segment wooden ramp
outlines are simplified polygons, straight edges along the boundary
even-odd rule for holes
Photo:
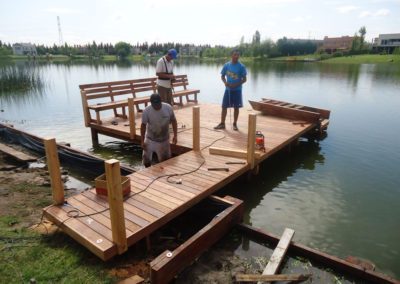
[[[45,216],[103,260],[109,259],[150,234],[192,206],[234,180],[249,170],[255,170],[257,165],[274,153],[294,142],[301,136],[316,129],[317,124],[312,122],[294,123],[291,119],[262,114],[251,109],[242,109],[238,123],[239,131],[230,130],[229,115],[227,121],[227,130],[216,131],[212,128],[219,122],[220,106],[214,105],[200,105],[200,119],[192,107],[188,105],[174,109],[179,126],[178,143],[173,149],[180,155],[151,167],[143,169],[130,175],[131,195],[119,201],[121,205],[118,215],[123,217],[125,226],[117,233],[124,238],[115,238],[116,231],[111,229],[115,223],[114,210],[110,212],[108,198],[97,195],[94,189],[90,190],[67,199],[65,204],[59,197],[55,204],[44,209]],[[119,117],[102,120],[102,124],[91,123],[92,135],[96,136],[100,133],[134,142],[139,143],[138,130],[134,125],[140,125],[140,114],[135,116],[135,121]],[[265,152],[254,151],[255,130],[261,131],[265,137]],[[63,187],[59,185],[61,194],[55,194],[53,185],[53,196],[63,196]],[[210,168],[225,170],[211,172]],[[115,197],[111,197],[110,203],[114,202]],[[132,138],[132,129],[136,132]]]
[[[160,227],[214,192],[235,179],[248,170],[248,164],[239,164],[229,165],[229,172],[221,171],[207,171],[208,167],[226,167],[226,161],[236,162],[244,160],[211,155],[204,149],[202,153],[191,151],[154,166],[129,175],[131,182],[131,194],[123,202],[128,247],[132,245]],[[67,199],[64,205],[54,205],[44,208],[45,217],[56,224],[72,237],[86,247],[103,260],[107,260],[117,254],[117,248],[113,241],[111,228],[110,213],[107,198],[96,194],[93,189]],[[169,179],[172,181],[177,178],[181,179],[181,184],[170,183],[164,175],[177,174],[183,174],[193,170],[193,173]],[[79,211],[81,217],[76,217]]]

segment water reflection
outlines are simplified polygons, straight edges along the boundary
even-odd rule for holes
[[[245,222],[252,225],[251,215],[251,211],[259,205],[273,189],[279,187],[279,185],[286,181],[299,170],[314,170],[316,164],[323,164],[325,159],[321,152],[321,148],[318,142],[307,142],[303,141],[290,153],[280,153],[276,154],[260,165],[260,172],[249,181],[243,177],[243,179],[229,185],[220,192],[221,195],[228,194],[233,195],[238,198],[244,200],[245,204]],[[251,194],[243,188],[249,188]]]

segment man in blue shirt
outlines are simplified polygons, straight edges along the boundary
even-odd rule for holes
[[[221,71],[221,79],[226,86],[224,95],[222,103],[221,122],[213,129],[225,129],[225,121],[227,113],[227,108],[234,107],[234,115],[233,130],[238,131],[237,122],[239,114],[239,108],[243,107],[242,90],[242,86],[246,81],[247,72],[245,67],[239,60],[240,54],[238,50],[233,50],[231,54],[231,61],[227,62],[223,67]]]

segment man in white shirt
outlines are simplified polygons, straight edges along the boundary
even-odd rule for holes
[[[157,62],[156,69],[156,74],[158,78],[157,81],[157,88],[158,92],[161,97],[162,101],[163,102],[167,103],[172,106],[173,105],[172,90],[172,82],[174,78],[173,69],[173,60],[177,58],[177,51],[174,49],[170,49],[165,56],[161,57]]]
[[[141,145],[143,149],[143,153],[142,157],[144,166],[148,167],[151,165],[153,153],[156,153],[159,162],[169,159],[171,155],[169,129],[170,122],[172,125],[174,135],[172,141],[173,145],[177,143],[177,122],[172,108],[170,105],[161,102],[161,97],[157,94],[152,94],[150,98],[151,105],[146,107],[142,113],[141,134]]]

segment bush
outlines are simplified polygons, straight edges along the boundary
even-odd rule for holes
[[[343,52],[335,51],[337,52],[333,53],[332,57],[342,57],[343,56]]]
[[[321,54],[321,60],[325,60],[330,58],[333,56],[331,55],[326,53],[322,53],[324,54]]]
[[[396,47],[393,52],[394,55],[400,55],[400,47]]]

